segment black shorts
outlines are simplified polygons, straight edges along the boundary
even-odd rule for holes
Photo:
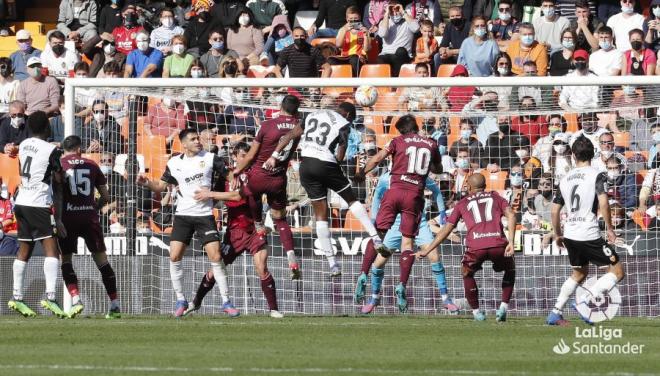
[[[56,232],[55,221],[54,217],[50,208],[16,205],[14,208],[14,213],[17,223],[17,232],[19,241],[36,241],[55,236]]]
[[[174,215],[173,228],[170,238],[173,241],[178,241],[188,245],[192,239],[194,233],[201,241],[203,245],[216,241],[220,241],[220,237],[217,230],[214,216],[186,216]]]
[[[568,252],[569,260],[572,267],[582,267],[587,266],[590,262],[598,266],[603,266],[614,265],[618,263],[619,257],[613,246],[607,243],[603,238],[598,238],[600,239],[585,241],[579,241],[568,239],[564,239],[564,243]]]
[[[94,212],[94,216],[86,216],[82,215],[68,218],[66,217],[62,219],[64,225],[67,233],[67,237],[58,239],[59,244],[62,254],[73,254],[77,252],[78,238],[83,238],[90,253],[97,253],[106,252],[103,234],[100,223],[97,216]]]
[[[327,190],[329,189],[335,192],[348,203],[356,201],[356,196],[352,189],[350,181],[346,177],[338,164],[324,161],[314,158],[304,157],[300,165],[300,178],[301,184],[306,191],[310,200],[315,201],[322,200],[327,198]]]

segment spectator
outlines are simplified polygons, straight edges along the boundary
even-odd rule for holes
[[[527,96],[532,97],[537,105],[543,107],[546,103],[550,103],[550,99],[546,97],[553,92],[549,90],[543,90],[543,88],[539,86],[518,86],[512,88],[512,104],[514,108],[518,107],[523,98]],[[538,70],[536,64],[532,61],[528,61],[523,64],[523,76],[530,77],[538,77]]]
[[[660,49],[660,0],[653,0],[651,4],[651,10],[649,18],[646,19],[643,25],[643,31],[645,35],[645,41],[649,49],[651,49],[657,53]]]
[[[497,12],[497,17],[488,21],[488,29],[492,38],[498,42],[511,40],[518,25],[518,19],[512,16],[512,6],[518,6],[516,1],[515,5],[511,0],[500,0]],[[488,12],[488,8],[486,8],[486,12],[482,16],[487,17],[495,11]],[[483,1],[480,1],[493,7],[495,2]]]
[[[555,135],[566,132],[567,124],[560,114],[550,114],[548,121],[548,134],[538,139],[535,144],[531,155],[537,158],[542,162],[543,170],[549,171],[550,167],[549,163],[552,151]]]
[[[156,77],[162,77],[163,59],[163,54],[158,50],[149,46],[149,34],[143,30],[136,37],[137,49],[133,50],[127,57],[123,78],[139,77],[141,78]]]
[[[192,6],[192,3],[186,0],[176,1],[175,5],[173,8],[174,13],[177,24],[185,30],[190,21],[190,17],[194,14]]]
[[[440,88],[436,86],[437,87],[408,87],[404,88],[402,93],[399,97],[399,102],[401,110],[410,112],[421,111],[436,110],[441,108],[445,109],[447,106],[445,99]],[[427,64],[418,63],[415,67],[415,76],[419,78],[426,78],[430,76],[429,68]]]
[[[16,255],[19,248],[19,244],[15,237],[10,236],[6,236],[7,233],[16,231],[17,228],[16,221],[13,214],[13,205],[7,186],[3,183],[1,175],[0,178],[0,184],[1,188],[0,193],[0,256],[7,256]]]
[[[172,38],[175,36],[182,36],[185,30],[181,27],[176,25],[175,21],[174,12],[171,8],[162,8],[160,11],[160,26],[153,30],[150,35],[151,42],[150,43],[150,47],[160,50],[164,55],[168,55],[172,50]]]
[[[216,1],[211,10],[212,17],[217,20],[222,25],[227,28],[231,28],[236,26],[236,20],[238,19],[239,13],[246,9],[245,1],[235,0]],[[254,3],[259,3],[262,7],[267,8],[269,4],[263,4],[267,1],[257,1]],[[276,3],[279,10],[279,4]],[[258,11],[262,11],[259,7]],[[253,14],[256,12],[253,9]]]
[[[333,57],[329,59],[330,64],[336,65],[345,64],[351,64],[353,77],[358,77],[361,65],[367,64],[367,54],[371,46],[371,38],[367,29],[360,21],[360,17],[359,8],[355,6],[350,6],[346,11],[346,24],[338,30],[336,41],[336,46],[340,49],[341,53],[339,57]]]
[[[570,27],[570,21],[566,18],[560,15],[556,10],[556,0],[543,0],[541,6],[543,17],[536,18],[533,22],[534,29],[536,33],[536,40],[546,45],[549,50],[554,51],[561,49],[562,45],[562,32],[566,29]]]
[[[382,50],[377,59],[379,64],[389,64],[391,67],[392,75],[395,77],[399,75],[401,65],[410,62],[412,54],[412,46],[415,33],[419,31],[419,25],[416,20],[409,16],[404,10],[400,3],[391,3],[386,9],[385,15],[379,24],[378,35],[382,40]]]
[[[272,31],[268,37],[266,42],[264,45],[264,52],[268,59],[270,65],[275,65],[279,56],[279,53],[285,48],[293,44],[293,39],[290,26],[285,15],[278,15],[273,19],[273,23],[271,26]],[[262,56],[260,60],[264,60]]]
[[[189,73],[192,62],[196,59],[190,54],[186,53],[186,41],[184,35],[175,35],[171,42],[172,54],[165,59],[163,65],[163,72],[162,74],[163,78],[176,77],[190,77]]]
[[[630,30],[629,38],[631,49],[624,52],[622,58],[621,75],[655,75],[656,61],[656,54],[650,49],[645,47],[643,42],[644,36],[642,30],[638,29]]]
[[[494,60],[492,68],[492,76],[497,77],[510,77],[514,75],[511,71],[512,63],[509,55],[505,52],[500,52]],[[498,94],[500,110],[509,110],[511,102],[513,88],[510,86],[501,86],[499,87],[482,87],[481,92],[489,91],[493,91]],[[516,102],[518,99],[515,99]]]
[[[465,39],[460,48],[458,58],[458,63],[467,67],[470,77],[485,77],[492,75],[492,65],[494,61],[499,53],[499,49],[497,44],[492,39],[488,39],[487,32],[486,19],[480,16],[478,16],[472,19],[472,29],[473,33],[472,37]]]
[[[346,11],[349,7],[353,6],[357,7],[357,0],[319,0],[319,11],[315,20],[308,31],[309,37],[309,42],[316,38],[329,38],[336,37],[339,29],[345,24],[346,16]],[[320,28],[325,22],[325,28],[320,30]]]
[[[537,158],[531,155],[531,144],[527,143],[518,145],[518,149],[514,149],[514,153],[520,159],[516,163],[520,165],[523,173],[523,177],[525,180],[525,187],[528,189],[527,192],[529,196],[536,195],[540,178],[542,173],[542,162]]]
[[[288,11],[282,0],[249,0],[244,4],[251,12],[254,18],[254,25],[257,27],[262,29],[263,34],[267,34],[271,32],[271,27],[274,17],[278,15],[287,15]],[[227,27],[231,27],[236,26],[235,23],[238,19],[233,19],[234,25],[224,25]],[[343,11],[342,16],[343,18]]]
[[[481,16],[493,20],[507,18],[508,20],[517,19],[521,19],[523,9],[520,1],[504,0],[497,1],[483,0],[476,0],[474,3],[472,16]],[[508,17],[503,17],[502,13],[508,14]],[[506,7],[502,5],[506,3]]]
[[[534,98],[525,95],[520,102],[519,110],[523,114],[512,118],[512,129],[528,138],[531,145],[536,144],[539,138],[548,134],[547,124],[544,119],[535,112],[538,111]]]
[[[17,92],[16,99],[26,104],[26,109],[25,113],[29,115],[36,111],[43,111],[49,114],[55,114],[59,109],[58,101],[60,94],[60,88],[55,78],[43,75],[41,59],[38,57],[31,57],[27,63],[27,69],[31,77],[20,83]]]
[[[498,105],[499,101],[497,93],[489,91],[474,99],[465,106],[462,113],[467,116],[473,116],[473,120],[477,124],[476,135],[480,143],[485,146],[490,135],[495,133],[500,129],[497,118],[492,113],[498,112]],[[508,119],[507,121],[507,129],[508,127]]]
[[[484,148],[484,152],[482,160],[482,166],[487,167],[489,171],[508,170],[519,160],[515,151],[522,148],[529,147],[530,143],[527,137],[511,129],[508,118],[499,118],[499,130],[489,135]]]
[[[469,177],[478,170],[474,170],[470,167],[473,163],[469,156],[469,150],[466,148],[459,148],[455,163],[456,169],[452,172],[453,184],[450,191],[454,194],[455,201],[468,194],[468,189],[467,182]]]
[[[236,88],[233,93],[234,99],[231,105],[225,107],[224,114],[228,119],[227,133],[232,134],[248,134],[254,136],[261,123],[263,116],[260,110],[254,107],[244,105],[247,101],[248,92],[246,88]]]
[[[468,38],[470,30],[470,26],[466,18],[464,17],[462,8],[453,5],[449,10],[449,23],[446,27],[440,45],[439,53],[435,57],[434,59],[436,71],[441,64],[456,63],[460,49],[464,40]]]
[[[202,78],[207,77],[207,73],[206,69],[200,60],[196,60],[192,63],[190,73],[192,78]],[[216,75],[218,74],[217,72]],[[218,77],[220,76],[215,76]]]
[[[93,115],[91,119],[77,119],[75,126],[75,135],[81,137],[83,150],[87,153],[98,153],[103,152],[115,154],[120,154],[124,152],[124,139],[121,133],[120,127],[113,117],[108,114],[109,110],[108,106],[104,100],[96,100],[92,107]]]
[[[150,106],[144,121],[144,133],[149,136],[154,135],[163,136],[167,138],[167,143],[171,144],[173,140],[181,130],[185,128],[186,118],[184,112],[184,106],[176,101],[176,99],[169,96],[162,99],[160,103]]]
[[[575,45],[577,38],[574,30],[569,28],[564,30],[562,33],[561,42],[562,48],[553,52],[550,57],[549,76],[565,76],[574,68],[572,64],[573,62],[573,54],[575,50]]]
[[[599,76],[616,76],[621,73],[622,63],[622,52],[614,46],[613,39],[613,32],[610,27],[604,26],[598,30],[598,43],[599,49],[592,53],[589,62],[589,67],[592,72]]]
[[[622,52],[629,50],[631,46],[629,39],[629,33],[635,29],[642,29],[644,22],[644,16],[635,12],[634,6],[635,4],[635,0],[621,0],[621,13],[611,16],[607,21],[607,26],[613,30],[617,48]],[[642,41],[643,39],[643,31],[642,33]]]
[[[287,68],[289,77],[319,77],[319,70],[323,70],[322,77],[329,77],[331,73],[331,67],[317,48],[312,46],[306,41],[307,35],[304,29],[300,27],[295,27],[292,32],[294,40],[294,44],[282,50],[279,57],[276,65],[273,71],[277,77],[282,77],[282,69]]]
[[[625,166],[626,161],[625,157],[621,154],[615,151],[615,143],[613,135],[608,132],[600,134],[599,139],[600,151],[595,155],[592,161],[591,166],[603,172],[607,172],[608,168],[607,163],[610,158],[614,158],[618,160],[620,164]]]
[[[59,148],[64,138],[65,131],[64,126],[64,122],[63,117],[65,113],[64,108],[65,97],[61,94],[59,101],[60,113],[56,116],[49,118],[51,132],[47,140],[47,141],[54,144]],[[81,64],[86,64],[84,63],[78,63]]]
[[[9,111],[8,115],[0,120],[0,152],[16,158],[18,152],[18,145],[24,140],[31,137],[31,133],[26,124],[25,105],[22,101],[12,101],[9,106]]]
[[[523,212],[527,211],[527,202],[526,198],[529,183],[525,182],[524,175],[522,167],[519,163],[515,163],[510,169],[508,178],[505,183],[506,188],[502,194],[502,197],[508,202],[511,209],[516,215],[516,222],[524,225],[527,221],[523,223],[522,218]]]
[[[211,33],[214,30],[221,29],[222,25],[219,20],[215,19],[210,12],[210,6],[207,0],[201,1],[193,2],[193,10],[197,13],[195,17],[191,19],[185,30],[184,35],[188,43],[189,53],[196,57],[198,57],[206,53],[211,47],[208,41]]]
[[[569,86],[563,86],[559,98],[559,106],[566,111],[573,112],[578,112],[575,110],[597,109],[599,105],[599,86]],[[597,76],[588,70],[589,55],[587,51],[583,50],[577,50],[573,55],[573,63],[575,67],[574,71],[566,75],[568,77],[578,77]]]
[[[614,155],[606,160],[606,167],[608,179],[608,196],[617,201],[626,209],[635,209],[637,202],[637,190],[635,174],[629,171],[621,159]]]
[[[93,101],[98,94],[97,90],[90,88],[77,88],[75,92],[75,100],[76,112],[79,111],[78,107],[81,106],[84,108],[92,105]],[[74,67],[73,71],[74,77],[79,78],[85,78],[89,77],[89,65],[84,62],[78,62]],[[82,114],[75,114],[78,116],[82,116]]]
[[[225,58],[230,57],[237,59],[239,58],[238,53],[231,50],[226,50],[222,30],[218,29],[210,32],[209,37],[209,43],[211,48],[204,54],[199,59],[204,68],[207,73],[208,77],[218,78],[220,71],[219,69]]]
[[[517,75],[523,74],[523,66],[526,61],[533,61],[536,65],[539,76],[546,76],[548,65],[548,57],[546,47],[542,44],[535,40],[535,30],[533,25],[529,23],[520,23],[519,30],[520,35],[519,40],[514,40],[508,45],[507,52],[512,60],[512,72]]]
[[[591,141],[594,146],[596,152],[600,152],[600,146],[599,139],[602,134],[609,132],[604,128],[600,127],[598,124],[598,119],[595,113],[591,112],[586,112],[580,114],[578,118],[578,125],[580,128],[580,130],[572,135],[570,142],[571,145],[580,135],[584,135],[586,137]]]
[[[576,13],[577,6],[582,6],[591,12],[595,14],[598,0],[557,0],[556,5],[556,12],[562,16],[567,18],[572,24],[577,20],[578,16]]]
[[[123,92],[119,91],[106,90],[103,96],[109,108],[109,115],[115,119],[121,125],[127,116],[127,104],[125,98],[126,96]],[[104,65],[103,72],[105,77],[112,78],[120,78],[123,74],[123,68],[115,61],[110,61]]]
[[[389,0],[371,0],[364,6],[363,21],[364,26],[368,28],[370,34],[375,35],[378,30],[378,26],[385,16],[389,5]]]
[[[417,39],[416,43],[414,63],[419,64],[417,63],[433,64],[434,55],[438,52],[438,44],[433,35],[434,31],[434,27],[432,22],[428,20],[424,20],[420,22],[420,27],[421,37]]]
[[[1,57],[0,60],[0,119],[9,112],[9,103],[15,99],[20,82],[14,79],[13,73],[12,62],[8,57]]]
[[[459,124],[460,136],[451,146],[449,150],[449,156],[455,159],[458,155],[458,151],[466,148],[469,152],[469,156],[471,163],[471,167],[478,168],[482,153],[482,149],[481,144],[476,137],[474,125],[471,119],[467,118],[463,118]]]
[[[229,29],[227,33],[227,47],[232,50],[238,53],[240,59],[247,59],[250,65],[259,65],[260,56],[264,50],[264,45],[263,36],[260,30],[253,25],[252,16],[249,10],[245,10],[240,12],[237,20],[238,26]]]
[[[575,9],[574,16],[574,20],[571,20],[571,29],[575,30],[577,38],[575,41],[575,49],[583,49],[591,53],[599,48],[598,45],[598,39],[594,34],[604,25],[599,19],[595,17],[591,11],[589,2],[585,0],[578,0],[574,2]]]
[[[104,78],[103,66],[111,61],[116,61],[123,69],[126,59],[126,55],[116,50],[115,44],[111,34],[104,33],[100,36],[97,35],[85,43],[82,49],[85,56],[91,61],[90,68],[89,77],[93,77]]]
[[[119,1],[113,1],[109,4],[107,4],[101,9],[100,14],[98,21],[98,31],[100,34],[105,33],[112,33],[115,28],[122,26],[122,13],[120,7]]]
[[[535,212],[542,224],[551,224],[551,211],[553,195],[553,189],[552,174],[548,173],[543,173],[540,177],[538,187],[539,194],[534,197],[534,206]]]
[[[552,151],[549,164],[550,168],[548,171],[554,174],[552,179],[554,182],[556,187],[558,187],[560,181],[573,167],[572,153],[569,146],[570,133],[557,133],[554,138]]]
[[[127,4],[123,8],[122,12],[123,24],[115,28],[112,33],[114,39],[116,50],[128,56],[132,51],[136,49],[136,38],[139,33],[145,29],[142,26],[138,25],[135,6],[131,4]]]
[[[405,11],[413,18],[417,20],[421,26],[421,22],[425,20],[431,22],[432,25],[439,24],[441,19],[441,15],[436,16],[435,8],[435,1],[431,0],[416,0],[413,1],[405,7]]]
[[[472,86],[451,86],[446,92],[446,97],[450,111],[455,112],[464,111],[465,107],[470,101],[477,91],[477,88]],[[450,76],[451,77],[468,77],[468,73],[466,68],[460,64],[456,65]]]
[[[647,117],[644,106],[644,98],[643,90],[632,85],[623,85],[622,88],[623,95],[615,96],[614,97],[611,102],[610,107],[617,110],[617,114],[621,120],[626,120],[634,123],[639,120],[643,120]],[[638,139],[631,138],[636,141]]]
[[[47,68],[50,76],[54,77],[63,84],[64,79],[69,76],[69,72],[73,70],[75,64],[80,60],[75,50],[71,50],[65,47],[66,36],[61,32],[56,30],[50,33],[48,37],[50,49],[47,48],[41,55],[41,60],[44,67]]]
[[[32,46],[32,38],[30,32],[24,29],[21,29],[16,34],[16,41],[19,49],[11,54],[9,58],[10,58],[14,72],[14,78],[20,81],[22,81],[30,77],[27,68],[27,61],[33,57],[38,57],[41,55],[41,51],[33,47]]]
[[[73,40],[79,37],[85,42],[97,35],[97,28],[96,24],[99,15],[97,2],[94,0],[62,0],[59,7],[59,14],[58,18],[57,29],[65,35],[69,40]]]

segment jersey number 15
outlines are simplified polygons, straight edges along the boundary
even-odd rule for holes
[[[75,170],[71,169],[66,171],[67,179],[71,193],[74,196],[79,194],[87,196],[91,193],[91,182],[89,178],[90,170],[88,169],[77,169]]]

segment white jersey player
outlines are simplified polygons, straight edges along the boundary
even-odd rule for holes
[[[328,260],[332,277],[341,275],[341,269],[334,256],[328,223],[328,213],[327,200],[328,190],[334,191],[349,204],[349,208],[375,242],[376,248],[381,248],[382,244],[363,204],[358,201],[350,182],[344,174],[339,164],[344,159],[351,122],[355,119],[356,111],[354,104],[344,102],[339,105],[337,111],[325,110],[320,110],[308,115],[304,122],[304,126],[299,124],[283,137],[272,156],[262,167],[269,169],[274,168],[280,152],[292,141],[300,137],[300,151],[302,158],[300,166],[300,176],[301,184],[305,189],[314,209],[316,221],[316,232],[322,249]]]
[[[46,291],[45,299],[41,301],[41,306],[59,317],[67,316],[56,301],[56,289],[59,264],[59,251],[55,234],[65,236],[66,232],[60,219],[62,211],[62,184],[64,180],[61,172],[62,168],[60,163],[61,151],[51,144],[45,141],[50,135],[50,125],[47,115],[41,111],[35,111],[28,119],[28,127],[34,136],[21,142],[18,153],[21,184],[15,203],[14,211],[18,228],[19,251],[13,265],[13,298],[8,302],[8,307],[28,317],[37,315],[23,301],[23,286],[25,269],[30,258],[36,241],[41,241],[45,253],[44,268]],[[55,212],[53,215],[53,204],[55,204]]]
[[[566,247],[573,273],[562,285],[555,307],[547,317],[546,324],[564,326],[568,323],[563,318],[562,309],[576,289],[587,277],[589,262],[601,267],[608,267],[608,272],[599,279],[590,292],[596,297],[612,289],[624,276],[623,267],[612,244],[616,238],[612,226],[610,209],[605,185],[608,176],[590,165],[595,153],[593,144],[588,138],[581,136],[576,139],[571,148],[577,164],[561,181],[552,208],[552,223],[555,233],[555,239],[559,247]],[[598,210],[603,217],[607,231],[607,242],[601,235],[598,220]],[[560,212],[564,206],[567,206],[568,215],[562,227],[560,221]],[[582,317],[585,322],[592,324],[588,318]]]

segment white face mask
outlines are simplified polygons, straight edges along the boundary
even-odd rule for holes
[[[521,174],[517,174],[515,175],[511,175],[510,182],[512,186],[516,186],[517,187],[521,186],[523,182],[523,178]]]
[[[526,150],[516,150],[515,153],[518,157],[518,158],[523,159],[528,157],[529,156],[529,152]]]
[[[111,171],[112,170],[111,166],[105,165],[101,165],[100,168],[101,172],[105,175],[108,175]]]
[[[0,198],[5,199],[5,200],[9,198],[8,188],[6,184],[3,183],[0,190]]]
[[[103,123],[105,119],[105,114],[101,113],[94,113],[93,116],[94,120],[98,123]]]
[[[161,23],[163,27],[168,28],[168,29],[173,27],[174,25],[174,21],[172,18],[168,17],[161,19]]]
[[[601,151],[601,152],[603,159],[607,160],[608,159],[613,155],[613,152],[611,151],[603,151],[605,150]]]
[[[137,43],[136,44],[138,49],[143,52],[147,50],[149,47],[149,42],[147,41],[137,41]]]
[[[617,171],[608,171],[607,174],[609,179],[613,181],[617,179],[619,177],[620,173]]]
[[[162,100],[164,105],[171,108],[172,107],[174,107],[176,103],[172,98],[163,98],[163,100]]]
[[[559,145],[554,145],[553,147],[556,153],[562,155],[563,155],[566,150],[566,145],[561,144]]]
[[[465,140],[469,140],[472,134],[472,131],[470,130],[461,130],[460,134],[462,139]]]
[[[17,128],[24,124],[25,120],[23,117],[14,117],[16,118],[11,118],[11,123],[12,127]]]
[[[363,145],[364,150],[367,151],[376,149],[376,144],[372,142],[365,142]]]
[[[191,70],[191,77],[194,78],[199,78],[203,77],[203,71],[199,69],[193,69],[195,70]]]
[[[175,44],[172,48],[173,53],[179,55],[184,53],[185,49],[184,45],[178,44],[176,46]]]
[[[248,25],[250,21],[250,17],[246,15],[244,15],[239,17],[239,24],[243,26],[244,26]]]
[[[622,12],[626,14],[630,14],[634,13],[634,7],[622,6],[621,8]]]
[[[111,55],[115,52],[115,48],[113,45],[109,44],[106,44],[103,49],[105,54],[110,55]]]
[[[499,74],[501,75],[505,75],[509,73],[508,68],[504,67],[498,67],[497,69]]]

